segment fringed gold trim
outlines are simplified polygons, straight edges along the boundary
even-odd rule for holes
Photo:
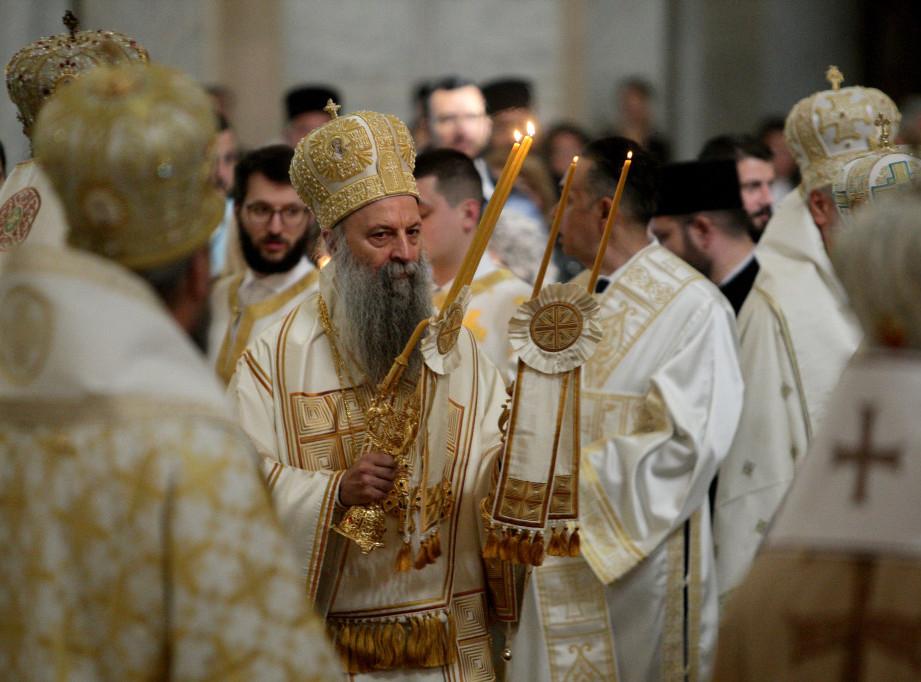
[[[531,545],[531,549],[528,558],[528,563],[533,566],[541,566],[544,560],[545,550],[544,538],[542,533],[538,532],[532,540]]]
[[[426,566],[435,563],[441,554],[440,530],[436,530],[435,533],[422,541],[413,566],[416,570],[420,570]]]
[[[336,647],[349,673],[354,674],[413,667],[430,668],[453,664],[456,660],[456,625],[452,615],[447,610],[397,619],[346,619],[330,622],[334,633]]]

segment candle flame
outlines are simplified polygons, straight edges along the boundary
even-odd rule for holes
[[[528,136],[529,136],[533,137],[535,133],[535,128],[532,122],[528,120],[527,125],[527,130]]]
[[[630,151],[628,151],[627,158],[628,159],[632,159],[632,150]]]
[[[322,269],[328,264],[331,259],[329,255],[324,255],[319,258],[318,263],[318,269]]]
[[[516,143],[521,141],[522,135],[517,129],[514,132],[514,138]]]
[[[579,158],[579,156],[577,155],[573,157],[573,159],[572,163],[575,164],[578,162]]]

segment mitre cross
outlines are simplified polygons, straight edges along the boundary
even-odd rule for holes
[[[845,78],[837,66],[832,65],[828,69],[825,74],[826,79],[830,82],[834,91],[838,91],[840,89],[840,85]]]
[[[71,38],[75,38],[75,32],[79,25],[79,21],[71,10],[67,10],[64,15],[62,21],[66,28],[69,30]]]
[[[326,112],[334,119],[338,118],[338,111],[342,106],[335,104],[331,97],[324,108],[325,113]]]

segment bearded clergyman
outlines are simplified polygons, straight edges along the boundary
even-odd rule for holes
[[[409,451],[410,478],[403,478],[394,457],[378,448],[363,446],[382,383],[419,323],[432,315],[430,270],[422,256],[422,226],[413,171],[415,154],[408,128],[393,116],[365,111],[333,119],[300,141],[290,169],[294,187],[315,212],[332,262],[320,271],[319,291],[256,339],[242,355],[229,390],[236,397],[240,423],[257,447],[277,509],[293,540],[311,601],[326,620],[352,679],[385,678],[451,680],[493,679],[490,645],[490,620],[515,621],[524,573],[505,561],[480,558],[485,541],[481,503],[490,491],[501,441],[498,422],[506,394],[501,376],[477,349],[475,338],[459,324],[453,329],[451,377],[435,376],[417,347],[387,403],[398,411],[418,411],[418,434]],[[335,530],[358,521],[354,511],[384,503],[382,540],[368,553]],[[410,504],[388,508],[387,501],[402,490]]]

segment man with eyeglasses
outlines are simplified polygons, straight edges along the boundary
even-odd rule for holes
[[[317,289],[318,272],[306,255],[311,236],[309,210],[300,199],[291,184],[288,170],[295,151],[286,145],[273,145],[248,152],[236,166],[233,192],[234,208],[242,251],[247,266],[244,271],[221,279],[215,284],[211,299],[211,321],[208,342],[208,353],[220,377],[226,382],[230,380],[238,359],[251,339],[292,310],[305,298]]]

